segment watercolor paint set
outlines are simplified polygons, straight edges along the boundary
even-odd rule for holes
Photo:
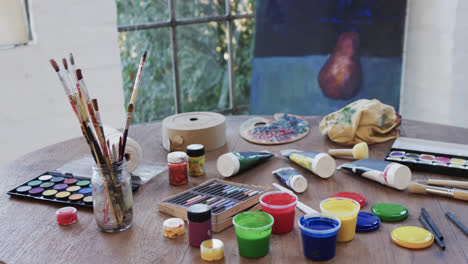
[[[71,206],[78,206],[92,208],[93,206],[93,198],[90,178],[86,177],[76,176],[70,173],[51,172],[47,172],[26,182],[14,188],[6,193],[12,196],[23,197],[38,200],[59,203]],[[137,191],[138,185],[133,184],[132,187],[133,191]]]
[[[450,143],[426,140],[416,139],[412,138],[400,137],[394,143],[390,151],[384,160],[401,163],[406,165],[412,169],[416,170],[459,176],[468,176],[468,145]]]
[[[176,195],[170,197],[158,203],[159,211],[167,214],[187,220],[187,208],[194,204],[205,204],[210,206],[212,210],[212,223],[214,232],[219,232],[232,225],[232,217],[239,212],[250,210],[258,210],[262,208],[259,202],[259,197],[269,188],[261,186],[257,186],[237,183],[215,179],[212,179]]]

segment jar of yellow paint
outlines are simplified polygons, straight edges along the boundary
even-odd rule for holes
[[[321,213],[324,215],[331,215],[336,217],[340,219],[341,223],[341,227],[338,233],[337,238],[337,242],[345,242],[350,241],[354,238],[355,234],[357,219],[358,214],[360,209],[360,205],[357,201],[347,198],[338,197],[334,198],[331,198],[324,200],[320,203]]]
[[[206,261],[214,261],[221,260],[224,256],[224,244],[221,240],[217,239],[210,239],[202,242],[200,246],[201,254],[201,258]]]

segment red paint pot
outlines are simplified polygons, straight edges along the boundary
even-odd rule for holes
[[[278,234],[290,232],[294,226],[295,213],[295,209],[297,202],[297,196],[292,193],[279,191],[264,193],[260,198],[260,202],[262,206],[264,212],[268,213],[272,215],[274,219],[274,225],[273,223],[272,233]]]

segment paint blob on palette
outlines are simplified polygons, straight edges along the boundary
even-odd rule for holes
[[[289,143],[301,139],[307,135],[310,129],[308,122],[301,117],[293,115],[280,113],[274,115],[275,121],[270,120],[260,117],[256,117],[246,120],[240,127],[240,135],[246,140],[253,143],[268,145]]]
[[[387,155],[385,160],[398,162],[406,165],[412,169],[446,174],[453,175],[464,176],[468,175],[468,157],[465,157],[442,155],[434,153],[427,153],[411,151],[401,150],[396,150],[392,149]]]
[[[55,172],[47,172],[9,191],[8,194],[13,196],[17,196],[59,203],[76,206],[88,207],[93,208],[93,201],[91,183],[90,178],[74,176],[70,174],[63,174]]]

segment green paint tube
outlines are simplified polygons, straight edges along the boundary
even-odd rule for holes
[[[256,152],[251,151],[249,152],[230,152],[222,155],[218,158],[217,163],[217,168],[220,174],[225,177],[230,177],[249,168],[250,168],[259,163],[271,157],[276,156],[271,153],[266,151]]]
[[[336,164],[334,159],[329,155],[325,153],[295,150],[296,149],[290,149],[286,150],[281,150],[281,154],[285,157],[322,178],[328,178],[332,176],[336,168]]]

